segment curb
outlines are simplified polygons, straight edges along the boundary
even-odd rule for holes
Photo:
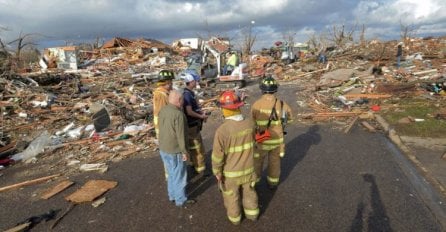
[[[443,196],[446,197],[446,187],[444,186],[433,176],[431,174],[426,167],[424,167],[422,163],[418,160],[414,153],[408,146],[404,144],[400,137],[396,132],[395,130],[391,128],[389,124],[386,121],[381,115],[375,114],[375,120],[382,126],[388,137],[394,144],[398,146],[401,151],[407,156],[411,162],[417,166],[427,180],[438,189]]]
[[[446,190],[444,186],[440,183],[416,157],[414,152],[407,146],[403,142],[400,137],[393,128],[390,127],[390,126],[381,115],[375,114],[375,119],[384,129],[388,137],[402,152],[409,160],[409,162],[412,162],[421,173],[421,174],[426,180],[429,183],[433,186],[433,189],[439,190],[438,196],[433,196],[431,195],[426,198],[426,197],[423,193],[419,192],[421,198],[424,202],[427,208],[431,211],[433,215],[437,220],[439,224],[444,230],[446,227],[446,212],[442,202],[446,197]]]

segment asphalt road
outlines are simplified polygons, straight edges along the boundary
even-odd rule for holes
[[[150,155],[133,157],[110,165],[109,171],[103,174],[87,173],[70,178],[77,183],[84,183],[90,179],[102,179],[118,181],[118,186],[105,194],[106,202],[97,209],[86,203],[75,206],[59,223],[52,231],[444,231],[437,217],[428,206],[425,198],[419,194],[411,178],[406,175],[404,165],[398,157],[398,152],[385,136],[379,133],[370,133],[355,125],[347,135],[327,124],[306,125],[296,122],[288,127],[286,156],[282,160],[283,169],[279,188],[275,191],[268,190],[264,179],[257,187],[261,212],[258,222],[243,220],[241,225],[233,226],[226,218],[223,202],[214,178],[194,179],[188,189],[191,196],[199,201],[188,208],[178,208],[168,201],[161,160],[156,152],[146,152]],[[40,200],[38,196],[41,190],[50,185],[36,185],[17,190],[0,193],[0,231],[6,230],[29,217],[45,213],[52,209],[59,210],[58,217],[70,206],[63,197],[75,190],[70,189],[48,200]],[[203,134],[207,151],[210,151],[213,132],[221,119],[215,113],[204,128]],[[293,108],[297,109],[294,100],[294,90],[290,87],[282,87],[279,95],[290,102]],[[32,231],[48,231],[54,220],[38,222]],[[20,172],[12,167],[4,172]],[[2,178],[9,175],[0,176],[0,186],[3,186]],[[257,88],[251,88],[254,94]]]

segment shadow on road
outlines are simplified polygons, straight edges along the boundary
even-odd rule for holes
[[[194,199],[201,195],[202,194],[208,189],[217,183],[215,178],[213,174],[212,173],[211,161],[210,157],[211,157],[212,150],[209,151],[205,153],[206,160],[205,158],[206,165],[206,169],[205,171],[206,175],[198,176],[199,177],[194,176],[190,176],[186,190],[189,198]],[[190,172],[187,174],[190,175]]]
[[[370,174],[363,174],[364,181],[370,183],[370,211],[367,216],[367,220],[364,217],[366,207],[362,199],[358,204],[355,218],[353,220],[350,230],[352,232],[363,231],[365,221],[367,224],[368,231],[382,231],[389,232],[393,231],[390,225],[390,220],[386,213],[386,211],[381,198],[378,187],[375,180],[374,176]]]
[[[286,152],[285,156],[282,160],[281,165],[281,177],[280,179],[282,183],[288,178],[292,171],[296,166],[306,155],[311,146],[319,144],[321,140],[321,136],[319,133],[320,125],[313,125],[303,134],[296,137],[291,141],[286,144]],[[262,174],[262,180],[257,187],[259,198],[259,203],[262,207],[261,208],[261,215],[265,212],[274,196],[275,192],[274,190],[269,190],[267,187],[266,181],[264,181],[264,174]]]

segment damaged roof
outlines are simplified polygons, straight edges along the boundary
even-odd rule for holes
[[[147,48],[151,48],[155,47],[159,49],[165,49],[170,47],[166,44],[160,41],[154,39],[150,39],[142,38],[134,40],[127,39],[125,38],[116,37],[104,43],[102,47],[102,49],[114,48],[121,47],[134,47]]]

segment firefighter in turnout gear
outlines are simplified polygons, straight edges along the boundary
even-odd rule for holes
[[[251,112],[252,117],[256,124],[257,131],[264,131],[268,126],[268,130],[270,133],[270,137],[264,141],[257,144],[254,156],[256,173],[258,177],[257,181],[260,181],[262,174],[265,157],[268,156],[267,175],[267,183],[271,189],[275,189],[279,183],[281,168],[281,158],[285,155],[284,130],[286,123],[292,121],[292,113],[289,105],[276,97],[275,94],[278,89],[278,85],[275,79],[271,77],[265,77],[260,84],[260,89],[263,95],[252,105]]]
[[[153,93],[153,113],[154,117],[153,121],[155,129],[156,135],[157,140],[159,136],[159,129],[158,120],[159,122],[158,116],[160,109],[164,106],[168,104],[168,99],[169,93],[172,89],[172,80],[173,80],[175,76],[173,72],[169,70],[161,70],[158,75],[158,79],[157,86]]]
[[[189,146],[190,156],[196,173],[206,175],[205,172],[206,167],[205,164],[205,151],[203,142],[201,134],[202,127],[204,123],[208,117],[208,114],[202,110],[197,101],[194,91],[198,83],[198,79],[191,74],[185,73],[183,77],[186,86],[183,93],[184,101],[183,108],[185,113],[187,117],[188,128]]]
[[[255,129],[255,125],[253,121],[244,117],[241,113],[240,108],[243,104],[239,97],[232,91],[225,91],[220,96],[219,101],[222,112],[225,119],[224,123],[216,130],[213,143],[212,162],[212,170],[217,179],[219,187],[222,193],[225,207],[227,211],[227,216],[231,223],[236,225],[240,224],[242,216],[242,211],[241,206],[243,206],[243,211],[246,218],[252,220],[257,220],[259,214],[258,199],[254,186],[257,178],[254,166],[254,151],[255,141],[254,137]]]

